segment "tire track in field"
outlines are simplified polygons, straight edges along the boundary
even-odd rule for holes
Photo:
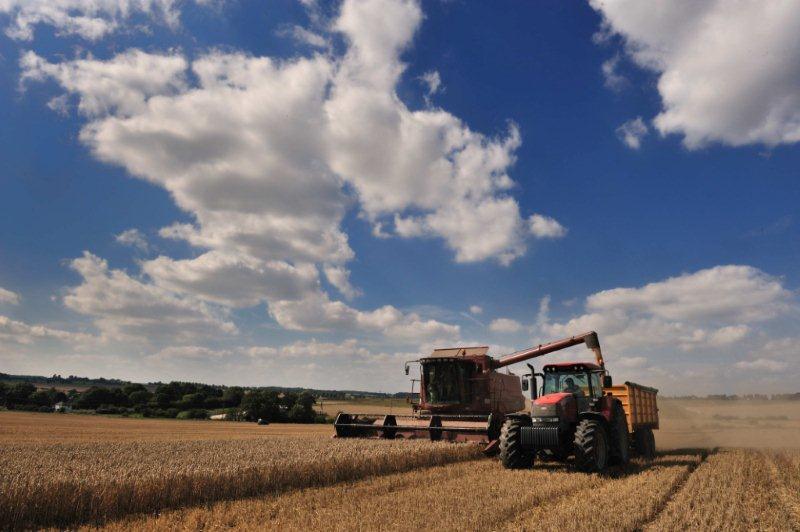
[[[582,489],[571,492],[569,496],[556,500],[546,500],[538,506],[526,508],[516,515],[508,517],[496,527],[509,532],[523,530],[550,531],[564,530],[565,523],[570,524],[579,523],[581,528],[591,530],[636,530],[660,509],[664,498],[675,485],[679,484],[688,471],[703,459],[699,450],[684,450],[664,454],[649,462],[637,459],[624,468],[613,469],[604,474],[587,474],[571,471],[567,474],[582,481]],[[601,507],[606,508],[602,513],[596,510]]]
[[[690,465],[687,471],[682,475],[677,480],[644,524],[636,529],[638,531],[644,530],[649,526],[654,523],[669,504],[685,487],[690,478],[696,471],[707,459],[711,455],[715,454],[719,449],[715,447],[709,451],[705,450],[700,450],[700,459],[696,464]]]
[[[793,529],[800,530],[800,467],[796,457],[794,464],[787,451],[777,452],[765,453],[770,473],[774,480],[777,496],[786,509],[794,518]]]

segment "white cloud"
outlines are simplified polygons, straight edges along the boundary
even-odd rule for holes
[[[604,83],[606,87],[616,92],[620,91],[628,85],[628,79],[618,72],[619,64],[621,59],[619,55],[616,55],[611,58],[603,62],[601,66],[601,70],[604,78]]]
[[[647,364],[647,359],[643,357],[637,356],[639,357],[616,357],[614,360],[614,366],[628,369],[645,367]]]
[[[325,294],[316,294],[299,301],[282,301],[270,302],[269,312],[282,327],[292,330],[319,331],[335,329],[341,331],[358,330],[379,332],[392,339],[400,341],[420,342],[429,339],[457,337],[460,331],[458,325],[451,325],[432,319],[425,319],[415,313],[404,313],[391,305],[387,305],[372,311],[360,311],[338,301],[331,301]]]
[[[785,310],[792,294],[782,286],[780,280],[750,266],[740,265],[725,265],[714,267],[648,284],[639,288],[617,288],[596,293],[587,298],[587,309],[594,311],[622,310],[628,312],[647,314],[662,318],[673,320],[714,319],[744,323],[769,319]]]
[[[147,252],[149,247],[146,237],[142,232],[135,228],[132,228],[115,235],[115,241],[121,244],[135,248],[143,252]]]
[[[95,325],[107,339],[141,342],[154,341],[169,341],[175,343],[194,341],[199,337],[205,337],[238,332],[233,323],[216,314],[205,304],[191,298],[179,296],[165,289],[136,280],[120,270],[109,269],[107,262],[85,251],[83,256],[72,261],[70,267],[82,276],[82,284],[69,289],[63,303],[72,310],[93,317]]]
[[[88,119],[79,137],[99,160],[124,167],[131,174],[164,188],[192,221],[162,228],[161,237],[183,240],[204,252],[198,258],[179,260],[163,256],[141,264],[152,285],[138,281],[144,288],[194,301],[198,299],[236,308],[266,301],[278,324],[294,329],[319,330],[342,324],[399,337],[415,334],[452,336],[457,327],[388,307],[365,312],[331,300],[319,284],[319,269],[344,297],[356,296],[345,265],[354,255],[340,224],[347,210],[356,204],[365,220],[387,231],[396,226],[395,236],[441,237],[460,263],[493,259],[505,265],[524,253],[530,232],[520,214],[518,202],[507,193],[515,185],[507,174],[521,139],[513,123],[506,134],[493,139],[469,129],[460,119],[442,110],[410,111],[394,91],[406,66],[399,60],[423,19],[418,3],[408,0],[370,0],[361,2],[345,1],[331,28],[345,36],[345,52],[283,60],[212,51],[189,63],[178,51],[163,55],[131,50],[105,61],[88,58],[52,64],[29,52],[20,60],[25,82],[53,78],[77,101],[79,111]],[[396,316],[389,325],[372,325],[372,318],[389,308]]]
[[[222,349],[213,349],[203,346],[187,345],[185,346],[173,346],[167,347],[148,357],[149,361],[173,361],[177,360],[186,361],[206,361],[225,358],[231,355],[233,351]]]
[[[483,310],[481,306],[475,305],[471,305],[469,308],[469,312],[474,315],[478,315],[482,314]]]
[[[119,29],[125,23],[136,17],[146,16],[150,21],[164,24],[173,28],[178,25],[180,14],[179,10],[181,2],[177,0],[1,0],[0,5],[0,14],[7,16],[9,24],[5,27],[5,33],[13,39],[30,41],[33,37],[35,27],[39,25],[52,26],[58,35],[75,35],[88,40],[97,40]],[[195,0],[199,4],[208,3],[203,0]]]
[[[426,88],[427,98],[429,98],[436,94],[444,91],[440,75],[438,71],[432,70],[425,73],[418,77],[424,84]]]
[[[7,344],[30,345],[37,341],[42,340],[49,339],[72,343],[79,343],[91,341],[95,338],[89,334],[66,331],[49,327],[42,325],[33,325],[11,319],[6,316],[0,315],[0,344]]]
[[[521,323],[515,320],[507,318],[499,318],[494,320],[490,323],[489,327],[491,331],[501,333],[512,333],[520,331],[523,327]]]
[[[641,117],[637,117],[624,123],[616,129],[617,138],[628,147],[635,150],[640,148],[643,138],[648,134],[649,129]]]
[[[542,327],[543,331],[557,337],[593,330],[600,332],[605,342],[616,349],[624,349],[664,346],[676,346],[685,351],[695,351],[701,349],[716,349],[737,344],[752,332],[752,325],[787,313],[792,305],[792,295],[778,280],[753,267],[729,265],[710,268],[634,288],[617,288],[592,294],[586,300],[586,312],[562,323],[545,323]]]
[[[53,78],[68,92],[79,95],[78,110],[87,117],[94,118],[112,113],[122,116],[128,116],[144,112],[148,98],[158,95],[174,94],[186,88],[185,76],[186,62],[181,56],[150,54],[137,50],[130,50],[116,56],[112,61],[101,61],[89,58],[54,64],[47,61],[31,51],[22,54],[20,61],[22,84]],[[65,103],[58,103],[58,109],[64,108]]]
[[[0,287],[0,303],[12,304],[13,305],[19,304],[20,300],[21,300],[20,296],[16,293],[10,290]]]
[[[567,229],[556,220],[550,217],[538,214],[533,214],[529,219],[529,228],[531,233],[537,238],[543,239],[545,238],[554,239],[563,238],[567,233]]]
[[[362,294],[360,290],[352,286],[349,279],[350,271],[341,266],[326,265],[323,270],[328,281],[347,299],[352,299]]]
[[[635,0],[590,0],[590,4],[603,16],[603,32],[620,35],[624,39],[626,52],[637,64],[658,74],[658,90],[662,100],[662,109],[652,123],[661,134],[681,134],[686,147],[696,148],[715,142],[736,146],[758,143],[774,145],[798,142],[800,134],[800,49],[796,44],[796,37],[800,32],[800,4],[794,1],[756,2],[743,3],[720,0],[679,1],[665,0],[642,2]]]
[[[757,371],[780,372],[787,368],[787,363],[782,361],[764,358],[760,358],[753,360],[747,360],[736,362],[734,365],[737,369],[749,371]]]
[[[299,25],[295,25],[282,29],[278,34],[292,37],[297,42],[305,44],[313,47],[324,48],[328,46],[327,40],[321,35],[313,32]]]
[[[288,300],[297,300],[318,290],[318,274],[316,268],[310,264],[293,265],[282,261],[258,261],[245,256],[237,257],[233,255],[212,251],[193,259],[175,260],[164,256],[142,263],[142,270],[152,278],[156,285],[175,292],[190,293],[209,301],[233,307],[250,307],[271,299]]]

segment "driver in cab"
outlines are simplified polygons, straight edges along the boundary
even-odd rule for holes
[[[570,377],[567,377],[564,382],[564,385],[562,391],[566,393],[569,393],[577,395],[583,395],[583,390],[577,385],[575,383],[574,379]]]

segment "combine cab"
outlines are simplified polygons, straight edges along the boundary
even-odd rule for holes
[[[336,437],[427,438],[432,440],[467,441],[488,444],[487,452],[495,451],[506,416],[525,410],[525,402],[520,377],[497,371],[501,368],[578,344],[585,343],[602,359],[596,333],[592,332],[522,350],[497,359],[488,355],[488,346],[436,349],[430,356],[406,363],[406,374],[409,374],[409,364],[420,363],[419,402],[413,405],[412,414],[406,415],[389,414],[376,415],[339,412],[334,423]]]

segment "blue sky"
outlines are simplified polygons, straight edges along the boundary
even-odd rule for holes
[[[147,380],[183,379],[230,384],[296,385],[394,391],[407,389],[401,363],[442,345],[489,343],[495,355],[594,327],[599,332],[614,376],[659,386],[665,393],[795,392],[800,367],[797,329],[800,245],[800,150],[800,56],[792,40],[800,24],[800,11],[790,5],[739,9],[711,0],[683,9],[668,1],[651,10],[629,1],[548,4],[379,0],[322,2],[55,0],[10,2],[0,8],[0,161],[0,370],[5,372],[80,374]],[[742,26],[763,29],[741,40]]]

